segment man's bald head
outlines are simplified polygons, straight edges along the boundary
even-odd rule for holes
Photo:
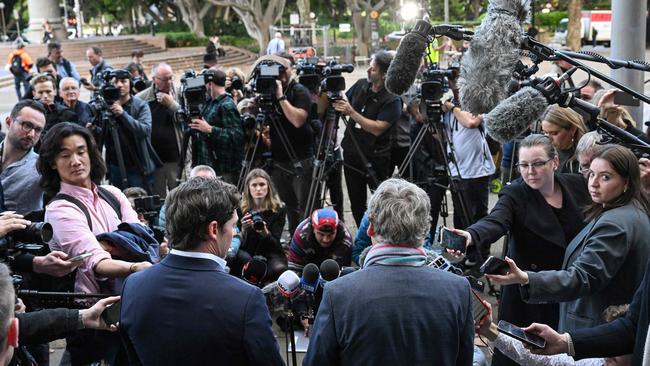
[[[173,79],[174,75],[172,67],[166,63],[160,63],[154,67],[152,71],[156,88],[160,91],[166,93],[170,93],[173,87]]]

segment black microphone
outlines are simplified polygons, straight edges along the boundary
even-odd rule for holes
[[[242,278],[247,282],[253,285],[257,286],[261,284],[267,272],[267,266],[265,262],[258,259],[252,259],[243,266],[242,273]]]
[[[313,263],[309,263],[303,268],[302,275],[300,283],[302,288],[309,293],[315,293],[319,285],[319,280],[320,272],[318,266]]]
[[[340,276],[340,266],[335,260],[331,259],[327,259],[321,263],[320,270],[321,284],[323,284],[336,279]]]
[[[490,0],[487,15],[476,30],[468,50],[463,57],[461,63],[460,77],[458,81],[460,89],[460,101],[463,109],[477,115],[489,112],[508,96],[508,87],[512,75],[519,58],[519,52],[523,36],[520,22],[528,16],[528,0],[499,1],[495,0]]]
[[[430,34],[432,34],[433,28],[429,22],[422,20],[418,20],[412,30],[403,37],[396,51],[395,57],[390,64],[386,75],[385,86],[393,94],[400,95],[406,92],[414,82],[429,41]]]

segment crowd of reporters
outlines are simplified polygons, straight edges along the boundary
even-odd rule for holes
[[[97,46],[87,49],[91,81],[81,78],[75,65],[63,57],[61,44],[49,43],[48,56],[37,59],[29,90],[21,91],[31,59],[21,57],[24,72],[16,76],[16,92],[22,97],[6,120],[7,134],[2,144],[2,209],[0,234],[30,227],[29,219],[51,223],[52,233],[41,253],[9,247],[13,272],[24,274],[44,274],[73,282],[66,290],[107,296],[123,292],[121,337],[98,316],[115,298],[109,298],[78,312],[44,311],[66,326],[47,334],[54,325],[35,316],[25,324],[40,323],[46,334],[22,339],[22,344],[34,345],[67,335],[64,363],[85,364],[102,359],[117,365],[134,359],[145,364],[209,361],[208,355],[183,356],[154,351],[155,343],[143,338],[155,315],[139,318],[134,314],[162,301],[174,305],[158,314],[169,327],[174,309],[193,308],[192,299],[170,301],[161,294],[182,298],[211,292],[197,285],[210,282],[232,296],[222,308],[204,309],[207,318],[223,310],[251,326],[252,336],[231,329],[235,323],[218,321],[228,332],[211,340],[226,354],[234,341],[245,339],[243,349],[226,357],[234,364],[281,364],[262,295],[234,280],[237,276],[258,287],[277,281],[289,270],[301,274],[309,263],[321,267],[329,259],[340,268],[361,264],[363,274],[335,281],[317,293],[325,311],[296,299],[292,306],[300,315],[292,325],[284,316],[277,322],[286,330],[301,327],[311,336],[307,364],[334,364],[378,360],[371,355],[342,347],[341,331],[359,342],[346,344],[354,350],[367,335],[401,324],[409,335],[430,336],[404,318],[390,316],[372,328],[373,316],[341,330],[338,316],[348,320],[333,301],[360,317],[368,298],[354,303],[344,298],[354,291],[372,297],[370,288],[376,290],[378,309],[390,315],[401,310],[388,300],[393,290],[369,287],[368,266],[396,266],[402,271],[379,271],[376,275],[393,282],[405,274],[403,267],[424,267],[426,254],[436,249],[435,231],[448,186],[452,192],[455,232],[467,240],[467,255],[461,265],[469,269],[490,256],[490,244],[507,234],[509,274],[488,277],[502,288],[498,318],[522,327],[538,321],[569,335],[603,323],[600,314],[613,305],[629,304],[643,279],[648,258],[648,192],[650,164],[620,145],[598,145],[600,138],[577,111],[550,106],[540,124],[544,135],[532,133],[512,146],[494,147],[484,130],[482,117],[464,111],[458,100],[454,73],[444,74],[453,96],[440,104],[440,119],[426,109],[428,101],[416,94],[395,96],[383,87],[392,54],[382,51],[373,56],[367,74],[344,93],[301,84],[294,75],[295,61],[290,54],[264,56],[254,67],[251,79],[259,84],[262,67],[272,65],[278,68],[269,96],[243,85],[244,74],[234,68],[225,72],[215,66],[183,79],[201,78],[206,96],[195,116],[189,113],[187,95],[175,85],[174,69],[163,63],[154,66],[149,84],[141,64],[134,63],[125,69],[111,69]],[[431,356],[432,349],[416,346],[413,358],[389,345],[392,337],[382,338],[383,359],[405,364],[420,358],[448,364],[471,364],[473,347],[468,343],[476,319],[466,318],[470,293],[448,287],[458,279],[442,276],[440,287],[449,301],[432,307],[464,325],[454,329],[457,349],[439,349],[441,355]],[[327,174],[333,209],[308,204],[318,153],[318,136],[344,118],[343,169],[334,157],[341,152],[335,136],[330,141]],[[592,96],[607,121],[647,141],[625,109],[613,103],[613,90]],[[173,196],[149,218],[134,210],[123,190],[143,189],[139,195]],[[389,179],[422,128],[427,132],[407,175],[416,185]],[[225,272],[227,281],[199,276],[184,296],[171,290],[183,287],[183,270]],[[341,168],[344,172],[352,215],[359,230],[354,241],[342,211]],[[499,165],[508,182],[488,215],[488,195]],[[492,365],[511,364],[512,345],[502,339]],[[189,335],[184,347],[194,349],[190,341],[217,329],[209,326],[177,329]],[[433,314],[411,308],[415,318],[429,319],[433,331],[447,329]],[[413,306],[426,306],[416,294],[432,288],[416,286],[402,296],[414,299]],[[48,359],[37,347],[19,352],[41,364]],[[81,86],[92,92],[92,101],[79,101]],[[367,208],[367,189],[380,191]],[[482,318],[476,330],[495,333]],[[203,294],[205,303],[222,301],[213,294]],[[539,326],[528,328],[545,336],[553,332]],[[424,271],[413,274],[431,280],[437,274]],[[18,346],[9,331],[4,346]],[[633,309],[644,303],[642,286]],[[22,216],[45,207],[44,216]],[[426,210],[425,219],[405,214]],[[28,310],[38,310],[43,304],[28,302]],[[497,161],[494,152],[503,150],[504,163]],[[76,306],[90,306],[93,302],[74,300]],[[214,205],[203,208],[201,194]],[[574,354],[593,354],[580,349],[567,349]],[[327,119],[328,110],[337,112],[335,121]],[[453,304],[461,306],[460,313],[445,308]],[[286,224],[291,241],[282,239]],[[154,240],[156,226],[165,232]],[[252,129],[244,122],[253,115]],[[617,347],[632,352],[630,344]],[[195,325],[195,317],[183,321]],[[81,261],[66,260],[84,255]],[[411,229],[419,235],[406,236]],[[644,324],[637,331],[648,332]]]

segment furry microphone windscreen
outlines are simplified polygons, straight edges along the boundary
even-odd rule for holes
[[[520,135],[533,123],[541,118],[549,104],[545,96],[535,89],[531,87],[525,87],[500,103],[491,111],[483,116],[486,132],[494,139],[502,143],[506,143],[511,141]]]
[[[481,114],[489,112],[502,100],[508,96],[508,87],[516,64],[519,59],[519,51],[522,38],[522,30],[520,23],[528,16],[529,0],[490,0],[487,15],[474,34],[468,50],[462,59],[459,82],[460,90],[460,100],[462,108],[474,114]]]
[[[432,28],[427,22],[426,26],[420,20],[414,29],[403,37],[397,49],[395,56],[390,65],[387,72],[385,83],[386,88],[392,93],[396,95],[401,95],[407,91],[414,82],[428,44],[426,29]]]

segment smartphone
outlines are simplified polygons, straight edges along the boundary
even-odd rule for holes
[[[101,315],[102,318],[107,325],[111,325],[119,323],[120,317],[121,301],[117,301],[119,302],[114,303],[106,308],[104,310]]]
[[[480,272],[486,274],[502,275],[506,275],[509,271],[509,267],[506,261],[500,258],[495,257],[491,256],[480,266]]]
[[[639,106],[640,104],[640,100],[629,94],[623,91],[615,91],[614,96],[614,104],[630,106]]]
[[[73,257],[66,260],[70,262],[75,262],[82,261],[87,258],[93,255],[91,254],[93,253],[83,253]]]
[[[463,236],[455,233],[446,227],[442,227],[441,232],[441,237],[440,242],[442,247],[458,251],[465,253],[466,249],[466,238]]]
[[[545,348],[546,342],[542,337],[533,334],[527,333],[521,328],[514,325],[503,320],[498,322],[498,328],[499,332],[519,340],[531,346],[536,348],[541,349]]]
[[[472,306],[472,310],[473,318],[476,325],[479,321],[489,313],[489,311],[476,291],[470,288],[472,294],[471,298]]]

